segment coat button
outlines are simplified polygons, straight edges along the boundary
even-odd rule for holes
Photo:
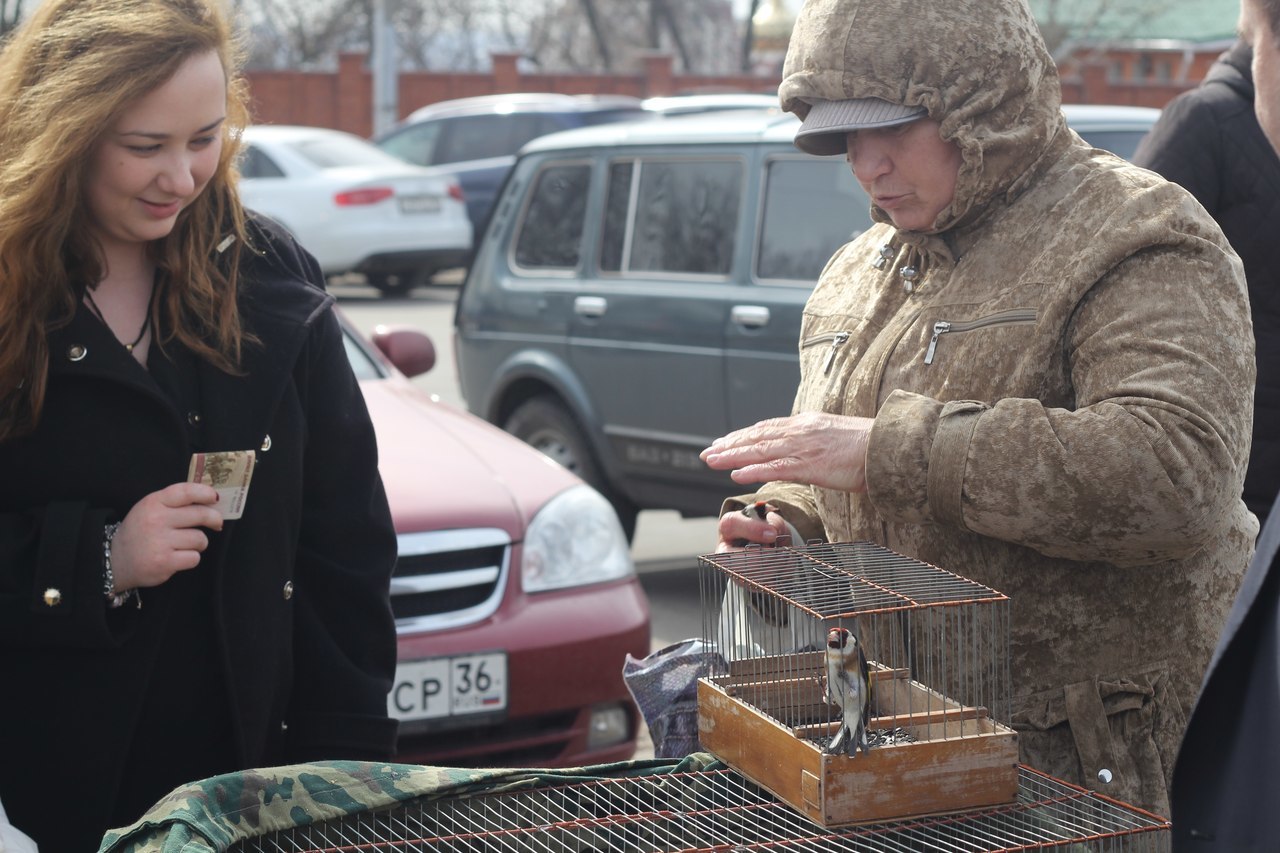
[[[272,441],[270,435],[265,435],[260,447],[261,452],[266,452],[270,450],[272,445]]]
[[[73,362],[78,362],[84,359],[87,354],[87,348],[82,345],[76,344],[72,344],[68,349],[66,354],[68,359]]]
[[[43,602],[49,607],[54,607],[61,603],[62,595],[60,591],[56,588],[47,588],[43,594]]]
[[[188,424],[193,427],[199,426],[201,422],[201,416],[197,411],[192,411],[187,414]]]
[[[283,598],[287,600],[291,599],[294,589],[293,581],[288,581],[284,584],[283,591]]]
[[[288,731],[288,725],[286,721],[282,720],[280,723],[280,729],[282,733]]]

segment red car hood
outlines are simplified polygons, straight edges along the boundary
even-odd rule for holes
[[[400,376],[360,382],[376,432],[380,467],[397,533],[490,526],[507,531],[513,541],[520,541],[531,518],[550,498],[581,481],[573,474],[524,443],[471,414],[435,400]]]

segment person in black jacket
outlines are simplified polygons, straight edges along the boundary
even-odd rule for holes
[[[1172,100],[1134,153],[1133,161],[1187,188],[1217,221],[1245,265],[1256,344],[1257,375],[1251,456],[1244,485],[1244,501],[1263,523],[1280,488],[1280,240],[1276,239],[1276,223],[1280,221],[1280,160],[1261,129],[1254,111],[1254,84],[1251,72],[1252,51],[1248,43],[1238,41],[1218,58],[1202,84]]]
[[[386,715],[397,650],[388,587],[397,550],[372,425],[347,357],[338,319],[315,258],[241,209],[235,179],[238,138],[248,117],[228,20],[216,0],[46,0],[0,51],[0,800],[13,823],[51,853],[96,850],[106,829],[131,823],[173,787],[247,768],[322,759],[386,760],[394,750],[396,723]],[[196,454],[252,451],[256,460],[244,502],[190,476]]]
[[[1171,789],[1172,849],[1177,853],[1270,853],[1280,844],[1274,809],[1280,801],[1280,610],[1280,568],[1275,561],[1280,550],[1280,506],[1272,506],[1248,570],[1223,629],[1186,728],[1175,765]],[[1280,0],[1243,0],[1239,27],[1243,43],[1252,47],[1258,126],[1273,150],[1280,152]],[[1275,229],[1274,217],[1260,224]],[[1262,369],[1261,347],[1265,328],[1258,330]]]

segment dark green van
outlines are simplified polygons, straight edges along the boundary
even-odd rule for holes
[[[869,203],[843,158],[804,155],[791,144],[799,121],[787,114],[760,109],[657,122],[614,124],[553,134],[528,142],[507,179],[460,293],[455,324],[461,390],[471,411],[515,434],[571,469],[610,498],[630,535],[640,508],[676,509],[686,516],[715,515],[724,496],[740,490],[725,474],[707,470],[697,455],[711,440],[735,428],[789,413],[798,377],[798,335],[803,304],[824,265],[837,248],[869,226]],[[1159,111],[1112,108],[1088,114],[1127,155]]]

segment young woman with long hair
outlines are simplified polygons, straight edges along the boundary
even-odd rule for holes
[[[163,794],[182,783],[236,769],[320,758],[385,758],[394,747],[395,723],[386,716],[385,696],[395,669],[395,638],[387,591],[396,545],[377,465],[375,439],[318,266],[292,240],[241,209],[234,161],[248,113],[231,26],[216,0],[46,0],[0,52],[0,686],[0,797],[13,823],[49,850],[93,849],[106,828],[131,822]],[[196,460],[216,460],[249,475],[248,492],[226,492],[192,475]]]

